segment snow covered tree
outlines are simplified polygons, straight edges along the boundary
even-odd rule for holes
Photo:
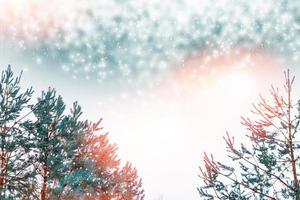
[[[294,79],[288,70],[285,74],[284,92],[280,92],[279,89],[272,86],[270,90],[271,98],[265,98],[261,96],[259,103],[253,105],[252,113],[255,119],[246,118],[242,117],[242,123],[249,132],[248,135],[250,142],[237,147],[233,137],[228,134],[224,137],[229,155],[232,160],[232,164],[226,164],[216,161],[213,156],[204,155],[204,167],[200,168],[201,173],[200,176],[203,182],[198,189],[200,196],[206,199],[239,199],[243,200],[250,199],[300,199],[300,192],[299,181],[300,175],[299,171],[300,159],[299,127],[300,119],[300,101],[294,103],[292,96],[292,87]]]
[[[28,107],[28,103],[31,98],[33,92],[32,88],[21,91],[20,84],[21,75],[15,77],[9,65],[6,70],[2,72],[0,83],[0,199],[14,199],[26,194],[30,193],[30,187],[29,180],[32,174],[30,172],[30,161],[31,157],[27,154],[30,150],[31,144],[26,126],[24,126],[27,122],[26,118],[29,113],[25,114]]]

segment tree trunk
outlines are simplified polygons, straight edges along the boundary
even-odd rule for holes
[[[0,182],[1,194],[1,198],[5,198],[5,194],[4,190],[5,184],[5,166],[6,162],[4,150],[4,145],[5,139],[3,134],[2,133],[1,140],[1,164],[0,169],[1,167],[0,172]]]
[[[299,191],[299,183],[297,175],[297,170],[296,161],[294,153],[293,140],[292,129],[291,110],[292,106],[291,93],[292,87],[291,87],[293,80],[290,79],[290,73],[288,69],[286,80],[288,82],[286,83],[288,96],[288,108],[287,112],[288,116],[288,136],[289,152],[291,159],[292,169],[293,179],[295,187],[296,193],[295,199],[298,200],[300,200]]]
[[[4,186],[5,180],[4,182],[5,175],[4,177],[5,159],[2,151],[1,154],[1,165],[0,180],[0,188],[3,188]]]
[[[44,168],[43,182],[41,194],[41,200],[46,200],[47,188],[47,170]]]

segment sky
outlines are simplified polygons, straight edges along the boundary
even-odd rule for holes
[[[244,1],[240,0],[164,0],[123,0],[102,1],[96,0],[52,0],[50,4],[45,0],[0,0],[0,69],[4,69],[10,63],[16,72],[23,70],[23,86],[33,86],[37,95],[49,86],[56,88],[69,106],[74,101],[79,101],[84,111],[84,117],[91,120],[104,119],[102,124],[109,133],[110,140],[118,145],[121,160],[133,162],[143,180],[147,200],[193,200],[200,199],[196,189],[200,184],[199,167],[202,163],[203,152],[214,153],[217,158],[226,161],[226,150],[222,137],[227,131],[242,142],[246,133],[240,123],[240,115],[247,116],[253,102],[257,101],[260,93],[267,94],[270,84],[282,86],[283,71],[289,68],[297,77],[299,73],[298,65],[299,61],[300,39],[299,34],[300,24],[299,5],[289,0]]]

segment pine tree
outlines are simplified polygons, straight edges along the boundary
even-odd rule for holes
[[[109,143],[108,136],[99,132],[103,128],[99,128],[100,122],[94,123],[80,119],[82,112],[81,108],[76,101],[69,113],[66,110],[66,106],[61,96],[57,95],[55,89],[50,88],[42,93],[35,103],[29,104],[34,90],[30,88],[22,92],[20,85],[21,75],[15,78],[9,66],[2,74],[0,84],[0,200],[17,199],[27,200],[31,199],[52,200],[82,199],[117,200],[138,200],[143,198],[143,193],[141,179],[137,176],[137,171],[128,164],[121,168],[120,161],[117,155],[117,146]]]
[[[106,134],[100,134],[97,132],[103,129],[99,127],[101,120],[96,123],[85,121],[80,121],[79,118],[82,114],[80,106],[76,103],[73,104],[73,108],[70,115],[65,115],[65,105],[61,97],[56,95],[54,88],[42,93],[42,97],[38,99],[38,103],[33,112],[36,119],[33,130],[34,140],[37,142],[34,150],[36,154],[36,159],[35,170],[42,181],[40,198],[41,200],[52,199],[92,199],[108,200],[112,199],[121,200],[129,200],[142,199],[143,193],[141,181],[137,175],[136,169],[134,169],[128,164],[121,170],[119,170],[120,162],[116,153],[117,149],[116,145],[110,144]]]
[[[74,184],[73,186],[76,186],[78,193],[74,194],[69,191],[68,194],[72,194],[67,198],[72,199],[101,200],[142,200],[144,197],[144,193],[141,180],[137,174],[137,170],[128,163],[125,166],[121,167],[120,160],[117,155],[117,146],[109,143],[108,137],[108,133],[104,134],[100,132],[103,128],[100,125],[102,119],[95,123],[89,122],[86,130],[83,135],[78,135],[77,141],[80,147],[79,152],[73,163],[74,164],[72,170],[69,174],[73,180]],[[74,179],[75,176],[86,177],[79,179]],[[73,191],[75,189],[68,187]]]
[[[208,199],[239,199],[243,200],[250,199],[294,199],[299,200],[300,191],[299,182],[300,146],[299,142],[300,102],[294,103],[292,99],[292,87],[295,77],[291,77],[289,70],[285,74],[284,92],[282,93],[276,88],[272,86],[270,91],[271,97],[269,100],[261,96],[259,103],[253,105],[252,113],[255,115],[256,119],[246,118],[242,117],[242,123],[250,134],[247,135],[250,141],[250,144],[243,144],[239,147],[236,146],[234,138],[228,134],[224,138],[232,163],[228,165],[214,160],[213,156],[204,155],[204,168],[200,168],[201,172],[200,176],[203,181],[203,185],[198,188],[201,197]]]
[[[42,97],[38,99],[37,107],[33,112],[36,119],[34,124],[33,139],[36,143],[34,151],[36,156],[34,166],[37,173],[40,177],[42,183],[41,186],[41,192],[40,199],[43,200],[48,199],[48,188],[51,186],[48,184],[54,184],[54,179],[55,175],[59,173],[60,170],[63,166],[63,148],[61,140],[64,134],[64,123],[66,119],[63,113],[65,109],[65,105],[63,102],[61,97],[56,97],[56,92],[52,88],[47,91],[42,93]]]
[[[34,151],[36,156],[34,167],[39,176],[42,181],[40,199],[43,200],[51,198],[59,198],[63,189],[62,188],[69,184],[64,181],[64,179],[72,163],[72,159],[74,158],[78,148],[74,143],[74,138],[77,132],[83,131],[85,124],[78,119],[82,113],[80,106],[76,103],[73,104],[73,108],[69,115],[65,115],[65,105],[61,96],[57,96],[54,89],[49,88],[47,92],[42,92],[42,96],[38,100],[37,105],[33,111],[36,120],[34,124],[33,139],[36,143]]]
[[[0,199],[14,199],[24,195],[29,195],[30,191],[30,187],[29,180],[32,174],[30,172],[30,161],[31,157],[28,153],[31,147],[28,130],[25,125],[29,122],[26,119],[29,113],[25,114],[28,110],[28,103],[31,98],[33,91],[31,87],[22,92],[20,86],[21,75],[15,77],[9,65],[6,70],[2,72],[0,83]]]
[[[137,171],[136,169],[132,167],[131,163],[127,162],[116,175],[116,179],[119,187],[118,188],[115,197],[120,200],[144,199],[144,192],[142,188],[142,182],[140,178],[138,176]]]
[[[64,165],[63,170],[59,173],[61,174],[58,180],[56,191],[54,191],[55,196],[59,199],[79,199],[83,196],[90,193],[93,189],[93,188],[98,186],[98,184],[102,184],[101,182],[97,181],[97,177],[94,175],[92,162],[89,161],[82,152],[83,146],[85,145],[84,141],[87,134],[89,130],[89,125],[88,121],[81,121],[78,119],[82,113],[81,108],[77,103],[74,103],[71,112],[71,114],[68,119],[69,129],[68,139],[64,141],[64,147],[66,154],[64,161]]]

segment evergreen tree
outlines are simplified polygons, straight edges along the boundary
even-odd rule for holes
[[[137,171],[128,162],[125,166],[121,167],[117,154],[117,146],[109,143],[108,137],[108,133],[102,134],[100,131],[104,128],[100,127],[101,119],[96,123],[89,122],[83,138],[78,134],[77,141],[80,147],[78,156],[75,158],[72,173],[69,173],[72,178],[78,176],[85,177],[85,179],[77,179],[77,184],[76,182],[78,194],[70,193],[68,194],[73,194],[68,198],[75,199],[74,195],[77,195],[76,199],[99,200],[142,200],[144,197],[144,193],[141,180],[137,175]]]
[[[76,153],[78,147],[74,145],[73,139],[77,132],[82,130],[86,125],[78,120],[81,114],[81,109],[76,102],[74,104],[70,114],[65,116],[65,106],[61,96],[57,96],[55,90],[49,88],[47,92],[42,92],[42,96],[38,100],[37,105],[33,111],[36,120],[34,124],[33,139],[36,143],[34,151],[36,156],[35,169],[36,173],[38,173],[39,177],[42,181],[40,198],[43,200],[56,197],[58,198],[62,189],[61,187],[67,184],[62,181],[66,175],[71,164],[72,160]]]
[[[213,156],[204,155],[204,168],[200,168],[201,172],[200,176],[203,181],[203,185],[198,188],[201,197],[208,199],[239,199],[243,200],[250,199],[294,199],[299,200],[300,191],[299,182],[300,146],[299,141],[300,103],[294,103],[292,99],[292,86],[294,81],[294,77],[290,77],[290,73],[288,70],[285,74],[284,92],[281,94],[278,88],[271,87],[270,93],[271,99],[260,97],[260,102],[254,105],[252,112],[258,118],[254,119],[242,117],[242,123],[250,133],[248,135],[250,142],[249,144],[241,144],[239,149],[234,142],[234,137],[227,135],[224,139],[226,143],[229,156],[232,160],[232,164],[228,165],[214,160]]]
[[[20,87],[21,74],[15,78],[10,66],[6,70],[2,72],[0,83],[0,199],[14,199],[24,195],[29,195],[30,191],[30,186],[29,182],[31,175],[30,162],[31,156],[27,154],[30,151],[31,143],[29,139],[28,131],[25,125],[29,122],[25,119],[30,113],[24,114],[28,107],[28,103],[31,98],[33,92],[32,88],[27,89],[23,92]]]
[[[35,104],[28,104],[34,91],[30,88],[22,92],[19,85],[21,76],[15,78],[9,66],[2,74],[0,86],[0,199],[18,199],[65,200],[70,199],[129,200],[136,200],[143,199],[143,193],[141,180],[137,175],[137,171],[128,164],[121,168],[120,161],[117,156],[117,145],[110,144],[106,134],[98,133],[103,128],[99,128],[100,122],[95,123],[79,120],[82,114],[81,107],[75,102],[70,112],[66,113],[66,106],[61,96],[57,95],[55,89],[50,88],[42,93]]]
[[[144,192],[142,188],[142,182],[140,178],[139,178],[137,174],[137,170],[134,168],[132,166],[128,161],[125,166],[123,166],[121,170],[116,174],[116,181],[114,182],[118,183],[117,191],[115,197],[120,200],[129,200],[136,199],[136,200],[145,198],[144,197]]]
[[[47,92],[43,92],[41,97],[38,101],[38,105],[35,111],[34,109],[34,114],[37,119],[35,123],[34,139],[36,142],[36,146],[35,150],[37,159],[35,165],[36,172],[41,176],[42,183],[41,190],[41,200],[45,200],[47,197],[47,190],[49,186],[48,184],[54,184],[54,177],[58,172],[62,166],[63,156],[63,149],[61,141],[62,131],[61,127],[62,123],[65,119],[63,115],[64,109],[65,111],[65,106],[60,96],[57,98],[54,90],[49,89]]]

